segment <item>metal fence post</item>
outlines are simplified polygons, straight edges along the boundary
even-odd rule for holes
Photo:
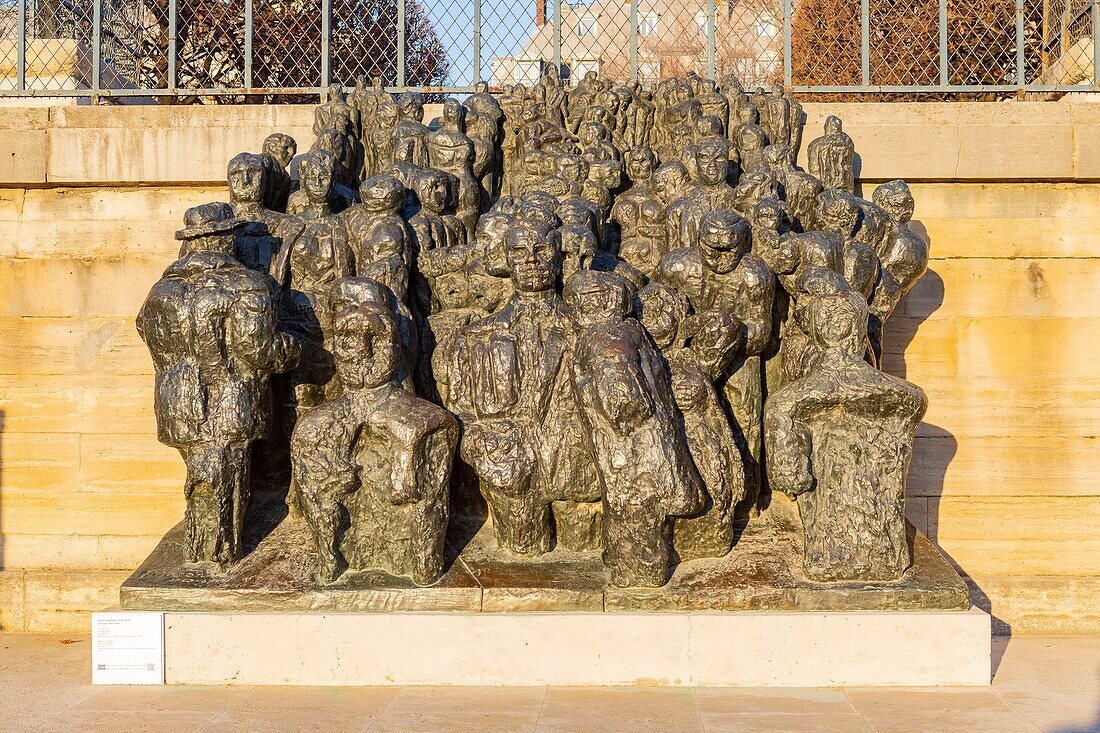
[[[939,0],[939,71],[939,82],[941,86],[946,86],[950,83],[949,66],[948,32],[947,21],[947,0]]]
[[[869,27],[870,23],[869,0],[861,0],[861,83],[864,87],[870,85],[870,48]]]
[[[1098,5],[1098,0],[1091,0],[1091,35],[1093,43],[1093,73],[1092,77],[1094,86],[1100,86],[1100,5]]]
[[[247,90],[253,88],[253,48],[254,22],[254,0],[245,0],[244,15],[245,26],[244,33],[244,85]]]
[[[322,23],[320,44],[321,62],[321,77],[320,82],[321,88],[320,95],[323,102],[325,98],[326,91],[332,82],[331,62],[332,6],[332,0],[321,0],[321,23]]]
[[[1015,26],[1016,48],[1016,81],[1017,87],[1022,88],[1025,83],[1025,45],[1024,22],[1024,0],[1016,0],[1015,5]]]
[[[481,80],[481,0],[474,0],[473,5],[473,41],[472,58],[473,68],[472,83],[475,84]]]
[[[784,5],[783,9],[784,15],[783,25],[784,41],[783,59],[784,71],[784,84],[788,91],[793,84],[792,55],[792,21],[793,9],[792,0],[784,0]]]
[[[26,90],[26,69],[27,25],[27,10],[26,5],[29,0],[18,0],[19,4],[18,13],[17,79],[17,89],[21,91]]]
[[[709,79],[714,80],[716,77],[716,5],[715,0],[708,0],[707,13],[708,32],[707,39],[707,74]]]
[[[178,0],[169,0],[168,19],[168,41],[167,88],[170,90],[175,90],[177,86],[177,81],[178,73],[177,69],[178,57]]]
[[[633,82],[638,79],[639,28],[638,7],[638,0],[630,0],[630,78]]]
[[[553,61],[556,71],[560,77],[562,64],[561,49],[562,11],[562,0],[555,0],[554,5],[553,52],[554,56]]]
[[[405,0],[397,0],[397,77],[396,81],[398,87],[403,87],[406,85],[405,54],[406,34],[405,21],[406,11]]]
[[[93,103],[98,103],[98,94],[101,88],[101,62],[102,18],[102,0],[94,0],[93,6],[92,51],[92,95]]]

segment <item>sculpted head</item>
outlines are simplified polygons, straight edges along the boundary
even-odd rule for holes
[[[185,228],[176,232],[176,239],[187,242],[187,249],[193,252],[206,252],[232,256],[235,251],[235,239],[234,232],[246,224],[244,220],[234,218],[232,207],[224,202],[215,202],[192,207],[186,211],[184,217]]]
[[[352,391],[372,388],[386,384],[395,378],[401,358],[397,321],[387,307],[372,302],[345,308],[335,316],[332,349],[338,375],[345,388]]]
[[[861,215],[861,209],[855,197],[844,191],[833,189],[827,189],[817,196],[815,215],[816,221],[824,230],[847,237],[853,236],[860,223]]]
[[[474,93],[483,94],[488,92],[489,86],[487,82],[483,80],[480,80],[474,83]]]
[[[298,170],[301,187],[310,203],[316,204],[327,203],[331,194],[333,186],[333,176],[336,160],[331,153],[322,149],[318,149],[306,154],[302,159]]]
[[[281,133],[273,133],[265,138],[262,150],[263,152],[272,156],[285,168],[289,166],[294,157],[297,153],[297,144],[292,136]]]
[[[423,95],[413,92],[405,92],[398,97],[397,104],[399,115],[402,119],[421,122],[423,118]]]
[[[792,166],[790,145],[785,143],[773,143],[764,148],[764,161],[767,166],[777,169],[790,169]]]
[[[347,143],[345,136],[334,127],[330,127],[323,130],[318,136],[314,148],[316,150],[323,150],[329,152],[338,160],[342,160],[346,157]]]
[[[680,332],[681,326],[688,317],[690,310],[689,300],[672,288],[658,283],[650,282],[638,292],[635,301],[635,315],[647,330],[658,349],[664,350],[681,345]]]
[[[342,85],[338,84],[333,84],[328,87],[327,93],[328,101],[344,101],[345,97],[344,91]]]
[[[759,111],[755,104],[751,103],[741,104],[738,110],[738,119],[741,124],[757,124],[759,120]]]
[[[599,224],[599,217],[598,208],[594,203],[579,197],[572,197],[563,201],[558,208],[558,215],[563,225],[578,226],[586,228],[595,235]]]
[[[444,101],[442,108],[442,118],[444,126],[450,129],[455,129],[462,131],[464,127],[466,119],[466,110],[458,100],[452,97],[448,97]]]
[[[717,274],[727,274],[733,271],[740,263],[744,255],[749,251],[750,241],[750,228],[748,222],[733,211],[719,210],[708,213],[702,220],[700,230],[700,255],[705,268]]]
[[[680,161],[671,161],[660,166],[653,175],[654,189],[657,194],[666,205],[683,194],[686,190],[688,183],[688,171]]]
[[[562,178],[566,180],[581,183],[588,178],[589,170],[589,163],[579,155],[565,154],[554,157],[555,172]]]
[[[910,222],[914,212],[915,202],[908,186],[904,180],[899,179],[882,184],[875,188],[873,195],[873,202],[879,206],[898,221],[906,224]]]
[[[842,120],[838,117],[834,115],[827,116],[824,126],[825,132],[827,134],[834,134],[842,132]]]
[[[574,274],[566,283],[563,295],[573,320],[583,327],[596,325],[620,323],[632,312],[632,292],[629,283],[621,277],[612,273],[589,270]]]
[[[724,129],[721,121],[716,115],[704,115],[694,122],[694,132],[697,139],[708,138],[706,137],[724,138]]]
[[[403,184],[393,175],[376,175],[364,181],[360,187],[360,193],[363,205],[368,211],[379,213],[395,213],[404,201],[405,191]]]
[[[657,158],[650,147],[635,147],[628,151],[625,158],[627,176],[634,183],[640,183],[650,180],[653,175],[657,165]]]
[[[249,153],[240,153],[230,160],[227,169],[227,176],[229,192],[231,201],[235,203],[258,203],[263,200],[265,171],[264,160],[261,155]]]
[[[444,171],[430,168],[417,172],[414,185],[417,197],[424,208],[432,213],[439,214],[448,209],[452,201],[453,181],[454,176]]]
[[[801,318],[815,344],[822,350],[834,349],[849,357],[861,358],[865,352],[868,321],[868,312],[866,300],[847,286],[842,277],[831,271],[816,272],[824,268],[817,268],[808,272],[800,280],[799,289],[805,291],[803,313]]]
[[[699,364],[712,379],[716,379],[725,371],[741,344],[744,329],[741,321],[728,310],[724,308],[704,311],[695,316],[689,345]]]
[[[588,227],[572,224],[565,224],[558,229],[561,238],[562,260],[562,278],[567,281],[575,273],[588,269],[597,249],[596,237]]]
[[[541,219],[526,215],[523,210],[506,235],[505,244],[506,259],[515,291],[519,293],[547,292],[554,289],[560,276],[562,258],[560,236],[556,229]]]
[[[722,138],[706,138],[696,146],[694,157],[698,177],[701,183],[708,186],[716,185],[725,181],[729,171],[729,160],[728,143]]]
[[[786,231],[789,227],[790,212],[788,205],[784,202],[772,197],[766,197],[756,204],[752,213],[752,220],[755,225],[764,229],[780,233]]]

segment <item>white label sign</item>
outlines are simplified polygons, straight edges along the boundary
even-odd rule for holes
[[[101,612],[92,614],[92,681],[94,685],[109,684],[152,685],[164,684],[164,614],[157,612]]]

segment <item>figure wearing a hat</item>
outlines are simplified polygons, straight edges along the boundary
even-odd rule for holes
[[[268,435],[271,421],[270,375],[293,367],[299,357],[299,345],[292,337],[277,330],[276,298],[271,279],[234,260],[234,232],[247,223],[234,217],[228,203],[210,203],[187,210],[184,229],[176,234],[187,250],[154,285],[138,316],[137,327],[153,358],[155,370],[155,408],[159,440],[180,450],[187,467],[185,488],[188,561],[227,564],[240,558],[244,515],[249,499],[248,471],[251,442]]]

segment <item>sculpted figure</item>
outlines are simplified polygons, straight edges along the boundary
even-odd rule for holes
[[[675,519],[673,533],[673,544],[681,560],[723,556],[731,549],[735,537],[734,510],[745,497],[746,479],[742,457],[715,385],[725,374],[730,360],[740,347],[742,327],[735,317],[726,310],[712,310],[691,316],[688,299],[665,286],[652,282],[638,294],[636,308],[647,331],[668,362],[674,398],[682,416],[685,434],[693,462],[703,482],[707,503],[691,516]]]
[[[652,185],[656,158],[648,148],[636,148],[627,155],[628,172],[635,185],[615,199],[611,212],[611,218],[619,238],[618,253],[621,258],[645,274],[647,278],[651,277],[655,268],[668,249],[665,227],[665,206]]]
[[[764,161],[769,170],[776,176],[780,189],[780,196],[789,204],[792,214],[792,226],[798,231],[808,231],[814,227],[813,216],[816,205],[816,197],[823,190],[820,180],[796,168],[793,164],[793,154],[788,144],[780,143],[767,146],[764,152]]]
[[[388,172],[395,159],[395,147],[396,143],[395,130],[398,119],[398,109],[392,98],[387,94],[377,100],[373,126],[364,132],[366,156],[369,163],[365,168],[364,176],[368,178]]]
[[[346,308],[336,315],[333,351],[343,392],[340,396],[310,411],[296,424],[291,443],[292,461],[301,496],[302,511],[311,531],[319,557],[317,580],[323,584],[336,580],[345,565],[352,570],[376,568],[394,575],[408,576],[418,585],[432,584],[443,574],[443,551],[449,511],[448,492],[452,460],[458,436],[457,422],[447,411],[411,394],[396,379],[400,353],[397,325],[388,309],[373,303]]]
[[[687,296],[696,312],[717,309],[727,310],[743,324],[743,345],[728,368],[723,387],[724,397],[735,426],[749,476],[748,503],[754,506],[758,495],[763,402],[761,354],[767,349],[771,340],[775,276],[760,257],[750,252],[750,228],[748,222],[732,211],[715,211],[705,215],[700,228],[699,245],[672,251],[662,259],[654,279],[675,288]]]
[[[796,123],[793,118],[793,110],[788,97],[777,86],[767,89],[762,99],[762,103],[759,110],[760,118],[759,124],[763,130],[768,141],[773,144],[790,144],[792,128]]]
[[[929,252],[927,243],[909,227],[914,208],[914,200],[906,183],[900,179],[877,186],[873,195],[874,202],[889,216],[885,248],[880,255],[881,261],[880,276],[871,301],[871,318],[870,339],[877,363],[881,355],[882,328],[900,302],[927,270],[929,258]]]
[[[470,113],[467,117],[467,133],[474,145],[474,156],[473,173],[481,185],[482,210],[487,210],[495,198],[500,195],[502,182],[503,158],[503,124],[504,114],[495,97],[487,92],[487,83],[480,81],[475,84],[475,93],[468,98],[465,104]]]
[[[426,143],[428,129],[423,123],[423,98],[419,93],[407,92],[399,96],[397,102],[398,119],[393,129],[394,143],[393,161],[403,161],[425,169],[431,165]]]
[[[252,442],[270,435],[272,417],[269,376],[292,367],[299,354],[298,345],[288,334],[278,332],[275,293],[269,278],[234,260],[234,232],[245,223],[233,217],[230,206],[219,203],[190,208],[185,215],[186,227],[175,236],[189,243],[189,252],[170,266],[151,290],[137,317],[137,330],[150,351],[155,369],[154,405],[160,441],[179,450],[188,470],[185,484],[187,561],[212,562],[224,566],[241,558],[243,522],[249,499],[249,461]]]
[[[707,138],[695,148],[692,156],[695,172],[695,185],[684,197],[686,201],[674,203],[669,209],[679,211],[679,221],[668,218],[667,238],[670,250],[690,246],[699,241],[701,221],[710,212],[735,209],[734,190],[727,182],[729,164],[728,145],[723,138]]]
[[[759,112],[756,106],[752,102],[747,102],[738,108],[738,123],[733,132],[733,143],[737,150],[741,165],[741,169],[746,172],[755,170],[764,164],[763,152],[768,143],[768,138],[762,127],[758,124]]]
[[[287,208],[288,199],[294,188],[294,184],[288,170],[297,152],[297,143],[291,136],[280,133],[274,133],[265,138],[262,150],[266,178],[263,204],[268,210],[285,213]]]
[[[400,213],[405,197],[405,189],[398,179],[389,175],[379,175],[366,180],[360,188],[362,203],[352,207],[341,214],[349,245],[355,254],[356,274],[379,281],[391,289],[399,299],[407,300],[410,270],[414,259],[412,244],[406,224]]]
[[[837,116],[829,116],[825,123],[825,134],[810,143],[807,150],[808,167],[809,173],[819,179],[824,189],[838,189],[852,194],[855,190],[855,179],[854,162],[855,152],[853,140],[842,130],[842,121]]]
[[[819,581],[896,580],[912,562],[906,538],[904,511],[905,484],[915,431],[928,406],[924,393],[916,386],[875,369],[864,361],[868,309],[861,295],[850,290],[836,274],[822,268],[806,275],[818,283],[804,286],[810,295],[800,315],[821,354],[808,374],[768,397],[766,424],[768,475],[771,486],[796,498],[805,536],[804,570],[810,579]]]
[[[574,549],[599,546],[599,481],[577,410],[571,375],[574,332],[558,287],[561,264],[560,238],[556,230],[544,220],[522,214],[507,231],[505,253],[515,294],[501,311],[468,325],[457,341],[449,370],[450,407],[462,420],[461,456],[476,472],[491,513],[495,533],[501,548],[519,555],[541,554],[551,549],[556,524],[557,541]]]
[[[331,312],[328,301],[329,286],[338,278],[356,275],[354,254],[339,218],[333,214],[329,204],[333,184],[332,173],[335,160],[325,151],[313,151],[303,158],[299,170],[306,207],[301,213],[288,218],[281,228],[283,243],[272,266],[271,274],[281,287],[280,314],[286,326],[303,343],[303,355],[292,375],[293,395],[288,395],[284,419],[292,424],[297,408],[318,404],[323,398],[324,387],[334,374],[330,354],[325,347],[326,336],[330,334]]]
[[[327,100],[315,109],[314,121],[312,130],[315,135],[319,135],[323,130],[332,126],[334,117],[342,115],[348,118],[352,124],[352,133],[358,134],[361,119],[359,110],[347,102],[341,84],[332,84],[327,91]]]
[[[815,216],[818,224],[824,232],[839,242],[843,256],[843,274],[849,285],[853,290],[863,295],[865,299],[870,299],[879,271],[879,260],[873,249],[855,236],[860,225],[862,213],[858,201],[854,196],[835,189],[828,189],[818,196],[818,208]]]
[[[322,131],[311,150],[326,153],[332,158],[332,184],[327,205],[333,212],[338,213],[360,200],[357,192],[348,185],[353,179],[342,159],[346,154],[346,142],[344,136],[334,129],[330,128]],[[287,214],[301,214],[311,207],[308,195],[301,189],[292,193],[288,200]],[[302,178],[301,168],[299,164],[299,177]]]
[[[704,507],[702,484],[691,460],[673,401],[669,375],[639,323],[631,317],[631,294],[626,282],[614,275],[590,271],[571,278],[565,292],[566,302],[579,329],[572,372],[582,419],[595,456],[603,489],[603,558],[615,586],[661,586],[667,581],[670,550],[670,517],[687,515]]]
[[[474,151],[473,141],[465,134],[466,109],[455,99],[447,98],[443,105],[442,128],[426,136],[428,154],[430,165],[453,175],[457,183],[456,196],[456,215],[469,230],[475,229],[481,206],[481,187],[473,175]]]
[[[227,169],[227,179],[233,216],[250,224],[241,230],[236,237],[235,258],[249,268],[260,272],[267,273],[281,244],[279,237],[283,215],[265,208],[264,203],[269,182],[268,169],[263,156],[249,153],[241,153],[230,160]]]

